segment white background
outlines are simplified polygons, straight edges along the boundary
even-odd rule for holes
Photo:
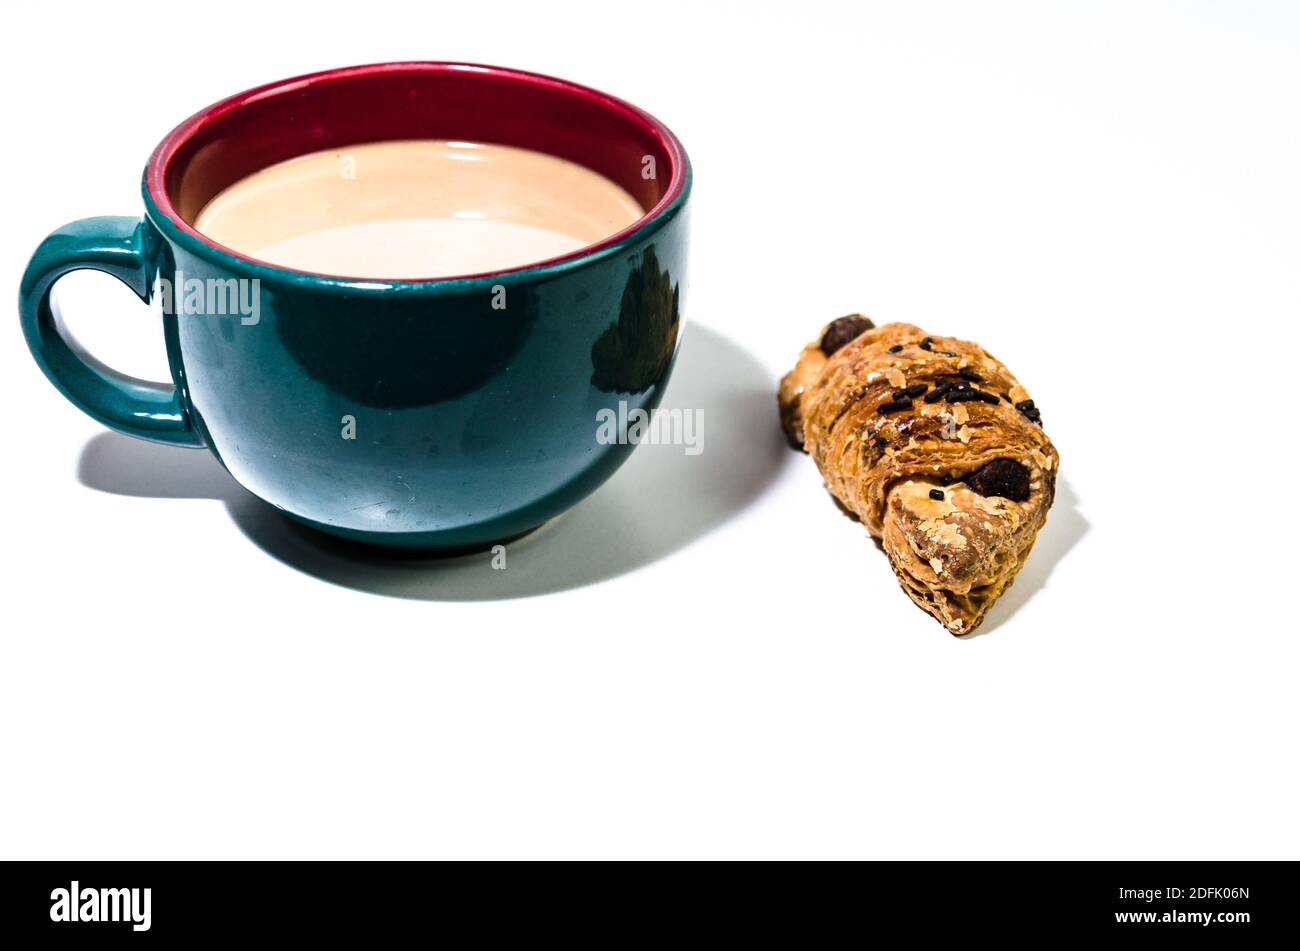
[[[0,856],[31,858],[306,857],[1300,857],[1296,756],[1298,637],[1292,424],[1300,282],[1300,16],[1294,6],[1235,3],[610,4],[364,3],[8,4],[0,51],[4,98],[4,291],[12,301],[27,256],[48,230],[82,215],[139,213],[138,179],[149,150],[175,122],[228,92],[328,66],[396,59],[465,59],[550,72],[620,94],[662,118],[684,139],[696,168],[689,326],[667,404],[704,410],[704,453],[645,446],[598,494],[509,553],[503,573],[481,556],[449,563],[361,561],[309,544],[236,487],[209,456],[111,436],[60,398],[29,358],[13,315],[0,352],[4,400],[3,620],[0,636]],[[855,310],[981,341],[1034,393],[1064,463],[1060,496],[1028,566],[977,637],[957,641],[909,602],[864,531],[835,511],[810,460],[784,449],[776,426],[775,382],[825,320]],[[75,274],[59,289],[73,329],[105,361],[143,376],[167,378],[157,319],[108,277]]]

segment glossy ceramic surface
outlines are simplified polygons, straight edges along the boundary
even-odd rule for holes
[[[597,441],[600,409],[657,406],[675,359],[686,286],[686,212],[691,176],[685,153],[667,128],[624,102],[558,80],[495,68],[419,63],[354,68],[286,81],[236,96],[186,121],[161,144],[145,173],[145,218],[88,218],[53,232],[34,254],[21,285],[20,308],[29,345],[43,371],[72,402],[109,427],[144,439],[209,448],[244,487],[295,518],[332,534],[385,545],[427,548],[481,546],[529,530],[588,495],[624,461],[632,446]],[[318,275],[265,265],[203,239],[188,223],[207,197],[255,168],[297,154],[356,142],[420,136],[467,138],[544,149],[584,163],[625,186],[649,209],[638,223],[599,245],[543,264],[464,278],[398,281]],[[175,289],[172,311],[181,311],[184,286],[256,288],[257,313],[165,313],[162,319],[174,386],[128,381],[68,346],[55,327],[48,292],[60,275],[81,267],[111,272],[147,301],[159,296],[160,279]]]

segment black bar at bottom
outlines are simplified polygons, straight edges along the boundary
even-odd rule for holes
[[[1291,887],[1295,863],[1199,862],[1070,862],[734,863],[656,863],[642,868],[631,862],[594,870],[573,862],[560,869],[525,863],[236,862],[102,862],[0,863],[0,936],[52,943],[124,943],[278,936],[376,944],[423,937],[473,941],[514,936],[620,944],[626,941],[731,940],[750,932],[768,941],[828,942],[890,936],[976,938],[1087,938],[1210,942],[1234,947],[1287,938],[1296,932]]]

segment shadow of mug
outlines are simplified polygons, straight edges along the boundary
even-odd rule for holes
[[[183,451],[107,432],[90,439],[80,457],[78,477],[88,487],[113,494],[158,498],[206,498],[223,502],[233,521],[248,538],[279,561],[329,583],[381,595],[424,600],[471,601],[528,597],[578,587],[621,575],[660,559],[706,535],[755,501],[794,455],[786,447],[776,419],[773,376],[746,351],[718,332],[692,322],[683,332],[683,344],[662,407],[697,414],[699,453],[691,455],[683,445],[641,445],[626,464],[589,498],[538,531],[505,546],[506,570],[493,570],[493,551],[458,557],[426,557],[387,551],[326,536],[297,524],[244,491],[208,453]]]

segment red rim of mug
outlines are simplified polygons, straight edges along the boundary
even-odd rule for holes
[[[231,96],[201,110],[175,127],[154,150],[146,169],[144,190],[168,223],[193,240],[257,267],[337,280],[433,283],[509,275],[582,259],[622,243],[669,210],[684,195],[689,179],[689,162],[681,142],[663,123],[627,101],[576,83],[526,71],[484,65],[443,62],[398,62],[338,68],[269,83]],[[275,162],[315,151],[395,138],[456,138],[528,147],[573,160],[607,176],[633,194],[646,210],[635,222],[601,241],[561,256],[515,267],[481,273],[429,278],[389,279],[316,273],[271,264],[215,242],[194,228],[178,205],[197,204],[184,196],[192,166],[200,166],[197,207],[184,208],[192,215],[221,188]],[[652,154],[669,166],[666,188],[633,177],[628,161],[637,158],[636,173],[640,176],[640,159]],[[452,122],[457,134],[419,134],[425,123]],[[316,113],[332,101],[339,103],[338,121],[322,122]],[[501,111],[501,103],[540,106],[538,111]],[[346,110],[349,98],[371,108]],[[458,95],[438,95],[440,84]]]

